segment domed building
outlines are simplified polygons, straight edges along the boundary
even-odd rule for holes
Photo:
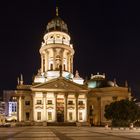
[[[59,16],[57,11],[55,17],[48,23],[39,52],[40,52],[41,61],[41,65],[31,85],[24,84],[23,78],[22,74],[18,82],[17,89],[12,96],[17,98],[17,106],[18,110],[17,113],[18,123],[28,123],[36,125],[40,125],[63,124],[74,124],[78,123],[85,124],[102,125],[106,123],[107,121],[104,116],[104,111],[105,105],[109,104],[114,101],[129,98],[131,98],[131,94],[129,90],[127,85],[121,87],[117,85],[116,80],[112,81],[107,81],[105,75],[97,73],[96,75],[91,75],[91,79],[86,81],[79,75],[78,71],[76,71],[74,76],[73,67],[74,48],[71,42],[71,37],[70,37],[67,25]]]

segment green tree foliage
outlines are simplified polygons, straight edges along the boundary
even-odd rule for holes
[[[112,125],[117,126],[124,126],[129,125],[129,124],[134,122],[140,119],[140,107],[139,109],[138,105],[136,105],[134,101],[124,100],[120,100],[120,101],[113,102],[109,105],[106,105],[105,108],[105,112],[104,116],[105,116],[107,120],[111,120],[112,121]]]

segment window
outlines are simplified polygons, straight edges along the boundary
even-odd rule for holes
[[[66,69],[66,65],[64,63],[64,72]]]
[[[48,112],[48,120],[52,120],[52,112]]]
[[[50,64],[50,70],[53,70],[53,64]]]
[[[73,120],[73,116],[72,112],[69,112],[69,120]]]
[[[17,112],[17,107],[15,105],[15,112]]]
[[[15,112],[15,108],[16,107],[12,106],[12,112]]]
[[[73,101],[71,100],[69,100],[68,103],[68,105],[73,105]]]
[[[48,100],[48,104],[52,104],[52,100]]]
[[[16,109],[16,104],[12,104],[12,112],[16,112],[17,108]]]
[[[41,120],[41,112],[37,112],[37,120]]]
[[[42,104],[42,100],[37,100],[37,104]]]
[[[79,120],[83,120],[82,113],[83,112],[79,112]]]
[[[29,112],[26,112],[26,121],[29,121],[30,116]]]
[[[79,105],[83,105],[83,101],[79,101],[78,105],[79,103]]]
[[[25,105],[30,105],[30,101],[25,101]]]

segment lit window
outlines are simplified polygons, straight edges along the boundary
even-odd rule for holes
[[[73,105],[73,101],[71,100],[69,100],[68,103],[68,105]]]
[[[72,112],[69,112],[69,120],[73,120],[73,116]]]
[[[82,113],[83,112],[79,112],[79,120],[83,120]]]
[[[52,120],[52,112],[48,112],[48,120]]]
[[[41,120],[41,112],[37,112],[37,120]]]
[[[79,103],[79,105],[83,105],[83,101],[79,101],[78,105]]]
[[[48,100],[48,104],[52,104],[52,100]]]
[[[37,100],[37,104],[42,104],[42,100]]]

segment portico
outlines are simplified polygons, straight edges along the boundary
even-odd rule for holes
[[[45,121],[48,122],[83,122],[87,121],[87,96],[85,95],[89,92],[85,89],[84,91],[81,87],[81,91],[75,92],[74,88],[70,89],[66,88],[64,91],[64,89],[62,90],[60,86],[63,82],[63,86],[66,85],[66,87],[68,87],[73,86],[69,83],[66,84],[66,80],[62,79],[59,79],[59,84],[56,90],[54,87],[53,91],[50,89],[46,88],[46,90],[41,88],[43,87],[41,86],[51,86],[46,84],[44,85],[36,86],[32,87],[32,89],[33,95],[32,93],[33,101],[33,111],[34,121],[39,122]],[[74,84],[73,87],[75,86],[76,89],[76,85],[77,84]],[[55,84],[57,83],[55,80]],[[79,88],[79,84],[78,86],[77,88]]]

